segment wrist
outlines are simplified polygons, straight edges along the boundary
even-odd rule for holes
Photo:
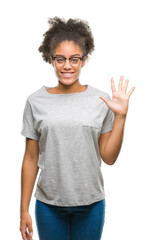
[[[30,213],[29,212],[28,210],[25,210],[20,212],[20,215],[21,219],[23,215],[24,216]]]
[[[22,214],[27,213],[29,212],[29,208],[28,207],[24,207],[20,209],[20,213]]]
[[[115,112],[115,118],[121,120],[119,119],[125,120],[127,116],[127,114],[116,114]]]

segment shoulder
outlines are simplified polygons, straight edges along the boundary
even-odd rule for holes
[[[106,92],[102,90],[92,86],[90,86],[91,90],[91,93],[94,95],[96,95],[100,97],[101,96],[103,96],[109,99],[111,99],[110,95]]]
[[[28,104],[32,104],[36,102],[41,98],[42,94],[42,87],[41,87],[35,91],[31,93],[27,96],[27,101],[30,103]]]

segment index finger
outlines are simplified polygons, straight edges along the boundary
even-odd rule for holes
[[[27,236],[26,235],[26,227],[22,227],[21,229],[21,233],[23,240],[28,240]]]

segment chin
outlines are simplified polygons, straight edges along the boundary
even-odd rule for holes
[[[74,83],[78,78],[76,79],[63,79],[59,78],[59,81],[63,83],[65,85],[70,85]]]

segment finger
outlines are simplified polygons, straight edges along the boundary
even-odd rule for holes
[[[21,230],[21,232],[23,240],[27,240],[27,238],[25,228]]]
[[[28,240],[32,240],[32,236],[30,236],[28,232],[26,232],[26,236],[27,238],[26,239]]]
[[[20,228],[21,232],[21,233],[23,240],[32,240],[32,237],[29,236],[28,233],[26,229],[27,229],[25,225],[24,227],[22,227]]]
[[[128,92],[127,96],[130,97],[133,92],[135,88],[135,87],[136,86],[132,87],[130,91]]]
[[[108,107],[108,105],[110,101],[110,100],[103,96],[99,97],[107,104]]]
[[[125,94],[128,86],[129,81],[128,78],[125,82],[122,92],[123,91]]]
[[[123,80],[124,76],[121,76],[120,79],[118,86],[118,91],[122,91]]]
[[[28,228],[29,233],[32,237],[33,233],[32,225],[29,225]]]
[[[114,80],[115,79],[111,78],[111,87],[112,93],[116,91]]]
[[[32,238],[33,234],[33,231],[32,224],[28,224],[28,232],[30,233],[28,233],[31,238]]]

